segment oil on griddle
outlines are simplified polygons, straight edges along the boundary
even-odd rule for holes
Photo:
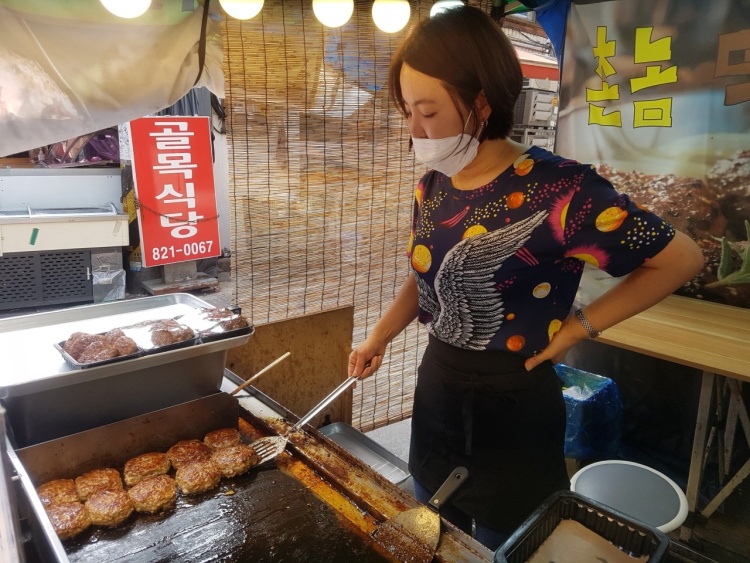
[[[201,562],[210,561],[254,563],[275,562],[306,562],[349,563],[353,561],[364,563],[390,561],[389,557],[376,545],[301,484],[275,467],[253,471],[240,477],[223,480],[219,488],[204,494],[191,497],[179,496],[175,509],[164,514],[148,515],[141,514],[115,529],[93,528],[63,543],[71,563],[96,561],[121,562]]]

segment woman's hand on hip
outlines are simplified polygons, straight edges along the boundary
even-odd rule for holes
[[[525,367],[527,371],[530,371],[546,360],[550,360],[553,364],[562,361],[569,349],[579,342],[588,338],[588,335],[575,317],[571,315],[563,322],[559,331],[554,334],[548,346],[536,355],[529,358],[525,361]]]

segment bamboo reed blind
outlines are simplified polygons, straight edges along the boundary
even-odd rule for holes
[[[223,26],[230,192],[233,288],[235,300],[257,325],[353,304],[355,308],[353,343],[363,341],[397,293],[409,272],[405,253],[409,236],[414,188],[425,170],[408,149],[409,134],[402,117],[388,99],[385,82],[390,58],[406,30],[395,34],[382,33],[372,23],[371,2],[356,2],[353,17],[343,28],[329,29],[317,22],[309,1],[267,1],[258,17],[244,22],[227,17]],[[353,425],[364,432],[410,416],[418,363],[427,341],[427,332],[415,322],[393,341],[378,373],[357,385],[354,394]],[[411,24],[428,15],[433,2],[412,2]]]

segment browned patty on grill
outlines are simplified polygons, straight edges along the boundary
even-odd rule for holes
[[[45,507],[45,509],[55,532],[59,538],[64,540],[74,537],[87,529],[91,524],[90,515],[82,503],[78,502],[62,502]]]
[[[119,472],[113,468],[103,468],[90,471],[81,475],[75,479],[75,485],[78,495],[84,502],[91,494],[101,490],[114,489],[123,489],[122,481]]]
[[[240,435],[238,430],[234,428],[224,428],[212,431],[206,434],[203,442],[213,450],[236,445],[241,443]]]
[[[167,451],[167,455],[173,467],[177,469],[189,463],[196,461],[206,460],[210,458],[212,450],[202,442],[196,439],[184,440],[179,442],[174,445]]]
[[[139,512],[152,513],[168,509],[175,504],[177,488],[175,480],[168,475],[158,475],[143,480],[131,488],[128,492],[135,506],[135,510]]]
[[[58,479],[43,484],[37,488],[37,493],[44,507],[46,507],[54,504],[78,502],[80,499],[73,479]]]
[[[220,470],[215,463],[209,460],[197,461],[182,466],[177,469],[175,477],[176,482],[183,494],[200,494],[218,486],[222,475]]]
[[[219,449],[214,452],[211,459],[218,467],[223,477],[228,478],[245,473],[259,462],[259,457],[252,448],[244,444],[237,445]]]
[[[124,476],[125,484],[130,487],[135,485],[144,479],[157,475],[166,474],[170,468],[170,461],[165,453],[157,452],[148,452],[132,458],[125,463],[123,472]]]
[[[85,503],[85,507],[90,516],[92,524],[101,526],[112,527],[117,527],[122,523],[131,515],[134,510],[134,503],[126,491],[121,490],[103,490],[91,494]]]

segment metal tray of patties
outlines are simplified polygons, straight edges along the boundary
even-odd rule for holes
[[[113,329],[153,319],[175,318],[204,307],[213,307],[207,302],[186,292],[89,305],[53,311],[0,319],[0,357],[4,359],[3,379],[0,383],[0,399],[43,391],[157,366],[229,349],[246,343],[252,334],[243,334],[206,343],[195,341],[194,345],[143,356],[130,361],[109,363],[79,371],[70,366],[56,349],[54,344],[64,341],[74,332],[103,333]],[[222,365],[217,373],[222,374]]]

